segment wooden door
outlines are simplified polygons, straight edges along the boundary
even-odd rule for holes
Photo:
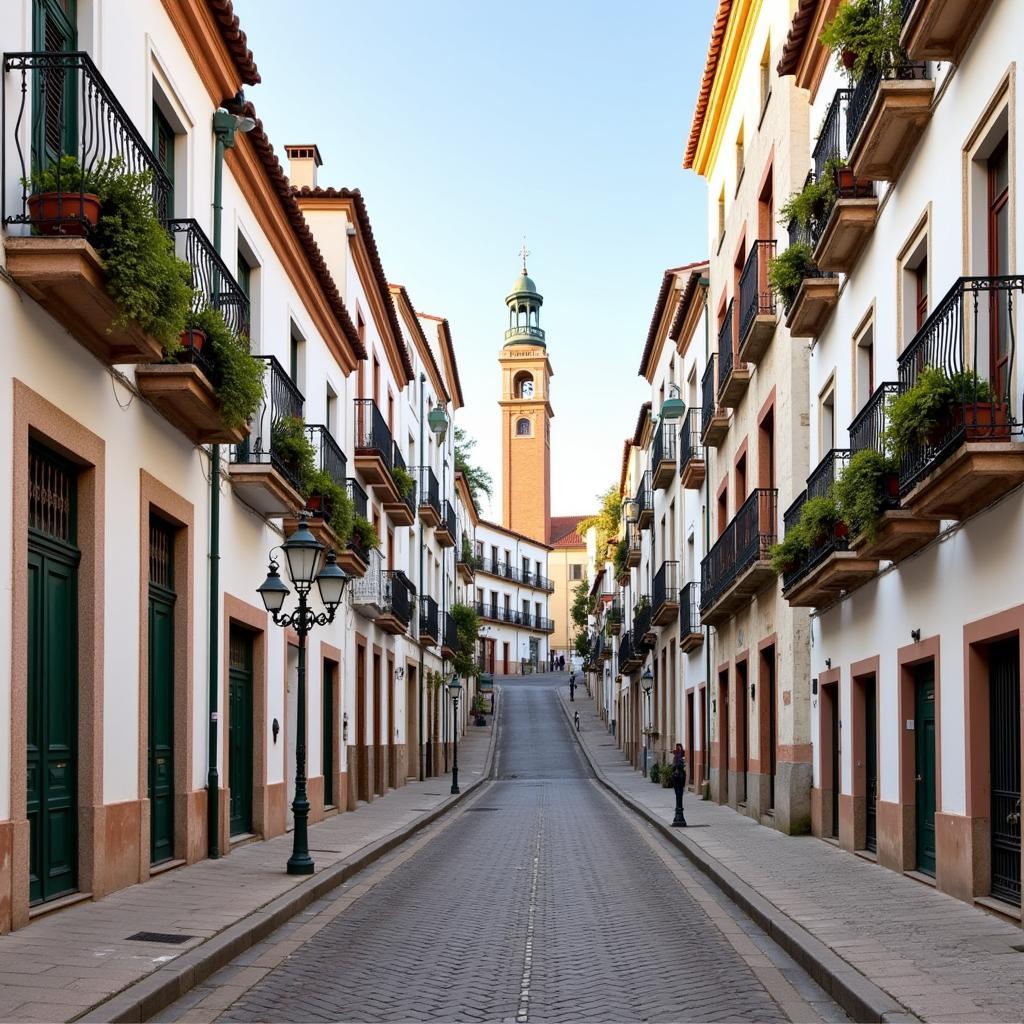
[[[76,544],[75,468],[41,449],[32,448],[29,455],[30,479],[28,555],[28,639],[26,807],[29,826],[29,903],[43,902],[77,891],[78,841],[78,622],[77,617],[79,552]]]
[[[366,693],[366,666],[365,647],[359,644],[356,650],[356,745],[357,771],[357,798],[364,801],[369,801],[369,776],[367,730]]]
[[[33,169],[43,168],[58,162],[64,153],[80,158],[77,127],[77,71],[56,60],[52,65],[38,69],[33,76],[33,106],[40,113],[32,118]],[[36,52],[65,53],[77,50],[76,0],[33,0],[33,48]]]
[[[381,655],[375,651],[373,655],[373,701],[372,744],[374,760],[373,777],[373,789],[375,794],[382,795],[384,791],[384,748],[381,741],[382,722],[381,663]]]
[[[148,677],[148,795],[150,803],[150,860],[155,864],[172,859],[174,855],[174,634],[175,596],[173,572],[174,529],[154,518],[150,524],[149,550]]]
[[[915,753],[916,845],[917,871],[934,876],[936,865],[936,835],[935,831],[936,797],[936,754],[934,665],[930,662],[917,668],[915,675]]]
[[[337,672],[337,664],[324,658],[322,674],[322,767],[324,794],[323,801],[325,807],[335,805],[334,778],[336,769],[335,760],[336,730],[335,692]]]

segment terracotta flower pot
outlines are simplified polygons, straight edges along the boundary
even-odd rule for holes
[[[834,526],[834,536],[838,539],[844,539],[848,537],[850,532],[848,524],[841,520],[837,520]]]
[[[100,199],[96,194],[75,192],[46,192],[32,195],[28,197],[30,219],[37,233],[48,236],[70,236],[83,237],[88,233],[88,229],[97,226],[100,214]]]
[[[311,495],[307,500],[306,507],[307,511],[314,513],[321,513],[323,510],[323,499],[321,495]]]
[[[844,49],[841,55],[841,59],[843,64],[846,69],[852,71],[858,59],[858,55],[856,51],[849,49]]]
[[[1009,441],[1010,432],[1007,406],[1003,403],[991,402],[978,402],[955,406],[953,419],[956,426],[964,425],[967,441]]]
[[[899,477],[898,473],[888,473],[884,475],[883,482],[884,491],[889,498],[895,499],[899,497]]]

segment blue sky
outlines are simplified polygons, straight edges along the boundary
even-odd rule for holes
[[[530,271],[545,299],[542,315],[552,366],[552,504],[555,515],[589,511],[596,494],[617,478],[623,439],[631,433],[648,385],[636,373],[663,270],[706,256],[706,203],[701,180],[680,168],[716,4],[715,0],[648,0],[626,5],[602,0],[522,0],[514,4],[455,2],[293,0],[283,17],[281,0],[234,0],[264,82],[248,90],[280,157],[287,142],[316,142],[324,159],[318,182],[363,190],[388,279],[405,284],[417,309],[450,318],[467,405],[457,419],[479,442],[476,453],[493,474],[499,498],[498,355],[506,325],[505,297],[518,273],[518,251],[526,234]]]

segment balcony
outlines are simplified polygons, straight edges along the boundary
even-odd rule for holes
[[[925,443],[912,447],[900,464],[901,504],[916,516],[960,520],[970,517],[1024,481],[1024,452],[1020,421],[1013,417],[1009,368],[1015,364],[1014,321],[1024,295],[1024,276],[1010,277],[963,277],[952,286],[899,357],[900,387],[910,389],[925,366],[941,369],[952,382],[957,396]],[[992,400],[986,400],[972,387],[971,374],[991,384]],[[967,338],[973,339],[973,365],[966,365]]]
[[[423,646],[433,647],[439,642],[440,629],[439,610],[436,600],[424,594],[419,601],[419,643]]]
[[[455,510],[447,499],[442,503],[440,523],[435,530],[435,538],[441,548],[451,548],[455,546],[457,533],[456,517]]]
[[[718,626],[774,580],[776,576],[769,559],[769,551],[777,539],[777,490],[761,488],[753,490],[701,562],[701,624]]]
[[[735,408],[748,387],[751,375],[746,363],[737,361],[735,348],[736,320],[735,303],[731,299],[725,312],[718,336],[718,400],[724,408]]]
[[[651,487],[651,475],[649,471],[645,471],[642,475],[635,496],[637,524],[641,530],[648,528],[653,521],[654,512],[653,507],[653,495]]]
[[[353,582],[351,586],[353,604],[356,612],[373,621],[385,632],[392,635],[405,634],[411,622],[413,599],[416,589],[400,570],[382,570],[380,552],[370,552],[370,563],[367,573],[360,579]]]
[[[642,654],[652,649],[657,641],[657,635],[654,631],[652,623],[652,613],[650,597],[643,594],[634,608],[632,639],[634,648]]]
[[[439,613],[440,633],[440,653],[443,658],[452,658],[459,652],[459,642],[455,619],[450,612]]]
[[[679,629],[680,647],[684,653],[689,653],[703,645],[704,637],[700,622],[699,600],[700,596],[700,584],[696,582],[689,582],[680,590],[679,611]]]
[[[677,619],[679,604],[679,561],[665,561],[661,566],[654,578],[652,589],[652,623],[657,626],[666,626],[671,624]]]
[[[770,344],[778,322],[775,294],[769,283],[768,276],[768,261],[775,256],[776,240],[757,240],[753,244],[740,277],[739,338],[738,356],[740,360],[757,365]]]
[[[60,187],[61,159],[72,159],[88,173],[98,173],[113,161],[120,160],[126,171],[152,173],[154,205],[162,221],[166,221],[171,182],[89,56],[83,52],[5,53],[0,99],[11,133],[3,136],[3,221],[5,228],[6,268],[12,278],[81,344],[107,365],[158,362],[164,357],[161,344],[133,321],[118,324],[119,311],[108,294],[102,260],[88,239],[99,213],[99,203],[77,172],[64,188]],[[32,196],[27,180],[43,168],[55,171],[57,190]]]
[[[534,589],[550,592],[554,591],[554,582],[549,578],[527,570],[519,570],[510,564],[481,556],[474,559],[475,570],[506,580],[525,585]]]
[[[903,25],[900,41],[903,48],[913,60],[927,60],[959,62],[975,32],[991,6],[991,0],[902,0],[902,13]]]
[[[875,576],[879,567],[878,560],[864,557],[848,549],[849,529],[846,524],[837,523],[820,538],[814,538],[810,548],[799,562],[783,573],[783,596],[793,607],[820,607],[832,603],[842,592],[853,590]],[[832,449],[807,479],[807,489],[784,514],[784,524],[787,532],[798,523],[804,502],[811,498],[829,495],[836,479],[848,463],[852,451]]]
[[[392,468],[390,474],[397,498],[385,497],[383,503],[384,512],[397,527],[412,527],[416,520],[416,484],[415,477],[409,474],[397,443],[393,441],[392,450]]]
[[[305,430],[302,420],[304,397],[274,356],[258,356],[266,365],[263,400],[249,424],[249,435],[232,449],[229,473],[234,489],[249,506],[268,516],[280,516],[303,507],[305,502],[300,493],[299,467],[280,454],[288,429]]]
[[[514,610],[510,607],[502,607],[492,602],[475,602],[474,606],[479,616],[487,620],[542,632],[554,632],[554,622],[549,618],[526,612]]]
[[[639,567],[642,556],[642,537],[639,525],[635,522],[631,522],[627,524],[627,550],[626,565],[628,569]]]
[[[820,269],[813,265],[804,269],[804,275],[796,295],[785,308],[786,324],[792,338],[818,338],[838,302],[839,280],[835,274]],[[789,245],[806,244],[813,249],[815,242],[814,236],[794,219],[788,224]]]
[[[604,622],[609,636],[618,636],[621,631],[622,625],[622,601],[620,597],[616,596],[608,607],[605,615]]]
[[[305,509],[307,525],[320,542],[329,550],[335,550],[339,562],[348,572],[348,567],[343,557],[343,543],[330,524],[334,510],[330,503],[330,496],[322,493],[320,489],[312,488],[305,501],[295,507]],[[305,433],[314,450],[314,468],[326,474],[335,485],[345,488],[347,461],[345,455],[326,427],[319,425],[305,425]],[[285,515],[283,524],[285,533],[289,534],[297,528],[299,519],[293,512]]]
[[[432,469],[427,466],[418,467],[419,484],[419,517],[424,526],[428,528],[434,528],[438,526],[441,520],[441,510],[438,479]]]
[[[662,418],[659,423],[653,439],[652,452],[652,473],[651,478],[654,489],[666,489],[676,476],[676,433],[672,421]]]
[[[634,649],[630,631],[626,630],[621,635],[618,646],[618,672],[623,675],[629,675],[636,671],[643,663],[643,656]]]
[[[366,573],[370,556],[369,549],[363,546],[357,535],[353,532],[346,549],[338,553],[337,558],[338,563],[351,577],[360,578]],[[355,478],[349,477],[345,482],[346,490],[352,502],[355,515],[365,520],[368,519],[368,495]]]
[[[701,442],[701,409],[694,408],[687,411],[684,415],[678,437],[679,465],[681,482],[683,489],[698,489],[703,485],[705,477],[705,466],[703,446]]]
[[[355,431],[355,467],[371,490],[376,491],[383,500],[398,503],[402,498],[392,475],[394,445],[391,433],[383,416],[372,399],[356,399],[354,403]]]
[[[914,152],[930,119],[935,82],[927,77],[927,64],[905,62],[892,70],[868,70],[854,88],[850,98],[847,116],[847,140],[850,168],[858,178],[894,182],[898,179],[910,156]]]
[[[463,533],[461,539],[461,546],[456,561],[456,572],[464,584],[472,584],[475,578],[476,569],[480,560],[473,554],[472,545],[467,535]]]
[[[729,427],[729,416],[727,411],[718,404],[716,397],[716,356],[712,353],[702,379],[701,442],[705,448],[717,448],[724,439]]]

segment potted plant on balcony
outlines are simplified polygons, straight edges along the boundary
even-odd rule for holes
[[[98,224],[101,213],[101,196],[107,165],[99,164],[92,170],[86,171],[72,154],[64,154],[58,160],[32,172],[29,177],[21,179],[22,187],[29,191],[27,202],[31,224],[35,233],[50,236],[84,236]]]
[[[96,182],[102,207],[92,240],[104,264],[107,291],[120,312],[116,324],[122,325],[132,321],[159,342],[168,357],[175,355],[181,349],[181,336],[186,329],[193,302],[192,271],[189,264],[175,255],[173,242],[158,218],[153,198],[151,172],[126,173],[121,159],[117,158],[106,165]],[[255,399],[238,422],[245,422],[258,403],[263,382],[260,378]]]
[[[310,477],[316,470],[316,451],[306,431],[306,426],[301,417],[286,415],[273,422],[271,429],[271,452],[278,459],[297,483],[301,491]]]
[[[363,516],[356,514],[354,516],[351,534],[362,549],[367,551],[379,548],[380,540],[374,525]]]
[[[809,547],[819,547],[827,541],[830,535],[841,537],[848,536],[849,527],[843,520],[834,497],[830,494],[820,495],[807,499],[801,508],[800,527]]]
[[[769,260],[768,275],[770,286],[782,301],[786,310],[791,307],[809,270],[813,268],[813,252],[810,245],[804,242],[797,242]]]
[[[403,467],[395,465],[391,471],[392,477],[403,499],[408,500],[414,491],[415,485],[414,477]]]
[[[301,481],[300,491],[306,499],[306,509],[317,517],[323,518],[341,545],[347,545],[354,532],[354,506],[351,498],[345,489],[325,470],[314,468],[306,470]]]
[[[769,553],[773,569],[778,574],[784,574],[789,573],[796,569],[807,552],[808,545],[800,523],[798,522],[787,530],[782,540],[772,546]]]
[[[885,509],[888,501],[898,496],[898,475],[895,461],[875,449],[869,448],[855,452],[834,484],[833,492],[842,520],[850,525],[855,533],[872,541],[876,540]]]
[[[860,79],[868,68],[881,68],[884,72],[897,65],[901,58],[899,41],[902,19],[900,0],[849,0],[839,6],[834,17],[825,27],[820,36],[821,43],[835,54],[837,68],[848,71],[854,80]]]

